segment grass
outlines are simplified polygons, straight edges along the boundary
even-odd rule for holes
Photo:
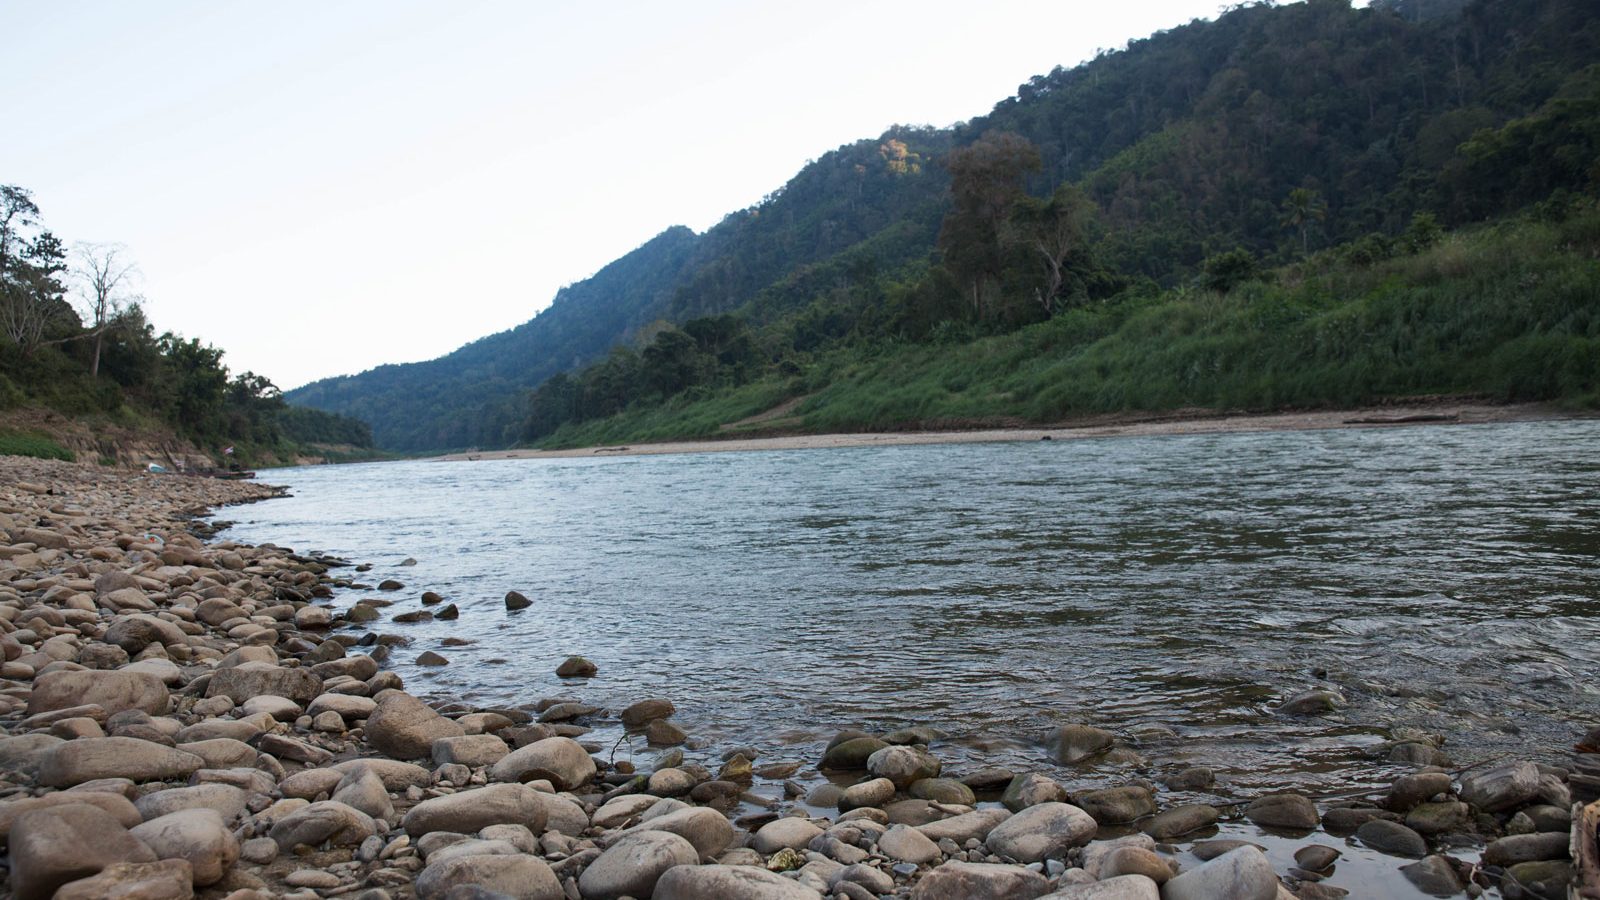
[[[840,352],[825,358],[802,376],[807,388],[777,377],[732,390],[675,400],[559,431],[546,446],[574,446],[717,436],[720,427],[807,391],[815,392],[795,410],[795,431],[818,432],[1057,422],[1085,415],[1192,407],[1232,410],[1353,407],[1416,396],[1469,395],[1502,401],[1546,401],[1588,410],[1600,404],[1600,211],[1558,223],[1522,221],[1454,235],[1422,253],[1370,265],[1350,264],[1331,251],[1275,273],[1273,281],[1247,283],[1226,294],[1186,288],[1080,308],[1016,332],[953,345],[918,345]]]
[[[76,458],[74,453],[42,434],[8,429],[0,429],[0,455],[22,456],[45,459],[54,459],[72,462]]]

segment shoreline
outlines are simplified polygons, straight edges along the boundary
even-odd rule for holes
[[[345,561],[211,538],[217,527],[196,517],[279,495],[272,486],[107,470],[90,465],[0,457],[8,482],[0,485],[0,646],[0,839],[10,840],[12,894],[80,900],[114,894],[256,900],[356,895],[365,900],[435,900],[466,883],[533,900],[719,897],[943,900],[955,896],[1158,897],[1158,883],[1184,881],[1184,897],[1337,897],[1333,859],[1358,895],[1386,894],[1399,885],[1564,884],[1574,867],[1563,861],[1575,791],[1567,771],[1513,759],[1447,772],[1433,735],[1395,735],[1387,763],[1416,766],[1387,789],[1320,797],[1294,793],[1211,800],[1211,771],[1185,770],[1172,779],[1093,773],[1093,789],[1067,791],[1049,769],[940,771],[940,733],[913,726],[880,735],[843,731],[819,754],[713,758],[674,725],[671,698],[644,697],[618,713],[574,700],[595,664],[567,659],[564,695],[497,709],[414,696],[383,663],[408,649],[402,615],[524,615],[515,604],[395,603],[421,586],[368,586],[334,573]],[[1066,770],[1137,756],[1137,738],[1084,723],[1054,727],[1041,750]],[[650,763],[608,761],[593,727],[643,732],[655,757]],[[1289,701],[1311,716],[1342,699],[1314,690]],[[1491,879],[1478,868],[1478,848],[1506,865]],[[377,594],[346,605],[336,592]]]
[[[1045,425],[979,429],[779,435],[752,437],[707,438],[553,450],[519,449],[457,452],[422,459],[435,462],[547,459],[703,453],[863,448],[867,447],[1072,440],[1098,438],[1407,427],[1419,425],[1464,425],[1584,419],[1600,415],[1577,413],[1540,403],[1512,404],[1432,401],[1346,409],[1257,413],[1227,413],[1190,409],[1164,414],[1111,414]]]

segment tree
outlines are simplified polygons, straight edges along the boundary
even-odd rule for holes
[[[85,244],[78,245],[75,255],[77,260],[73,273],[78,282],[81,300],[87,313],[90,330],[86,336],[93,335],[94,347],[90,373],[92,378],[98,377],[105,333],[118,322],[125,311],[139,300],[126,289],[137,274],[135,265],[124,260],[125,248],[114,244]]]
[[[47,338],[58,326],[75,325],[73,311],[64,298],[66,288],[59,277],[66,269],[67,252],[61,241],[45,230],[31,240],[11,239],[11,256],[5,262],[3,275],[0,279],[0,332],[18,346],[25,357],[41,346],[68,340],[73,334]]]
[[[1033,297],[1047,317],[1055,313],[1070,258],[1085,247],[1088,223],[1093,212],[1092,203],[1079,189],[1062,183],[1048,200],[1025,198],[1017,202],[1008,222],[1007,240],[1023,249],[1043,269],[1044,285],[1034,288]]]
[[[1308,253],[1308,234],[1311,223],[1326,218],[1327,206],[1318,193],[1308,188],[1292,189],[1282,204],[1283,224],[1298,229],[1301,237],[1303,255]]]
[[[952,211],[944,218],[938,241],[946,263],[968,294],[975,317],[983,319],[1004,267],[1003,228],[1016,202],[1024,195],[1024,177],[1040,168],[1040,152],[1029,140],[1013,132],[991,131],[970,145],[951,151],[945,162],[951,176]]]
[[[19,254],[18,245],[22,242],[21,231],[37,224],[39,209],[32,199],[29,191],[13,185],[0,185],[0,278],[4,277],[11,267],[14,255]]]

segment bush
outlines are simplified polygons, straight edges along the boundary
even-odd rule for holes
[[[45,459],[55,459],[70,462],[75,461],[75,454],[42,434],[5,429],[0,431],[0,455],[22,456]]]

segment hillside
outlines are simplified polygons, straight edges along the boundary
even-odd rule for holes
[[[47,227],[47,219],[29,189],[0,183],[0,454],[69,459],[80,456],[110,464],[161,464],[170,468],[197,469],[284,464],[296,461],[375,457],[370,428],[361,421],[309,408],[288,406],[270,379],[249,372],[231,373],[221,349],[171,331],[158,334],[146,317],[142,297],[130,290],[135,269],[120,245],[77,243],[73,250]]]
[[[318,382],[288,394],[288,400],[370,421],[380,446],[413,451],[540,440],[566,426],[796,377],[815,382],[841,357],[887,359],[903,345],[963,346],[1103,305],[1186,285],[1211,286],[1223,267],[1282,267],[1329,247],[1392,242],[1418,221],[1460,226],[1504,216],[1556,196],[1558,206],[1593,193],[1600,176],[1600,21],[1577,0],[1376,4],[1359,10],[1340,0],[1316,0],[1289,6],[1253,5],[1157,34],[1079,66],[1035,77],[983,117],[947,129],[899,128],[825,154],[755,207],[734,213],[701,236],[676,228],[560,294],[553,305],[526,324],[431,361]],[[1045,237],[1059,244],[1039,264]]]

